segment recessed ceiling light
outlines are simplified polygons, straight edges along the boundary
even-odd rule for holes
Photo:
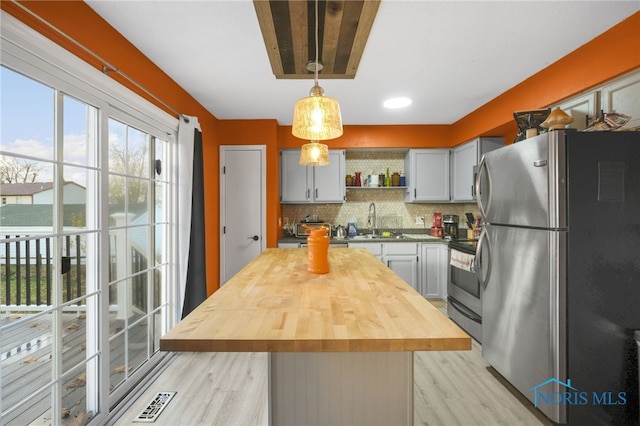
[[[408,106],[410,105],[412,101],[410,98],[404,97],[395,97],[397,98],[392,98],[385,100],[383,104],[386,108],[393,109],[403,108]]]

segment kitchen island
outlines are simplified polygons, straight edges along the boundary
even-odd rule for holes
[[[330,273],[317,275],[307,272],[307,249],[298,249],[268,249],[244,268],[161,339],[160,349],[168,351],[269,352],[269,389],[270,419],[273,424],[413,424],[413,351],[470,350],[471,338],[365,249],[329,248]]]

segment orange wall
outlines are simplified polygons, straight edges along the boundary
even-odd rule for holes
[[[275,247],[279,232],[278,221],[280,214],[278,182],[279,167],[278,148],[299,147],[303,142],[291,135],[289,126],[279,126],[275,120],[218,120],[83,2],[75,1],[29,1],[20,3],[121,70],[174,109],[184,114],[198,116],[203,132],[204,153],[208,164],[205,170],[207,261],[208,289],[210,293],[219,287],[219,145],[256,144],[267,146],[267,246]],[[330,148],[448,147],[457,145],[478,136],[504,136],[507,142],[514,139],[517,129],[512,115],[513,111],[544,107],[581,92],[610,79],[640,67],[640,11],[550,66],[451,125],[346,126],[343,137],[326,142]],[[12,2],[2,0],[0,4],[2,9],[24,22],[100,70],[103,64],[26,12]],[[167,109],[113,72],[108,74],[162,109]]]
[[[331,149],[358,148],[414,148],[437,147],[449,147],[451,138],[451,126],[447,125],[397,125],[393,126],[365,125],[344,126],[344,134],[336,139],[324,141]],[[279,147],[284,148],[298,148],[304,142],[291,134],[291,126],[279,126]]]
[[[542,108],[585,91],[606,81],[631,71],[640,67],[640,12],[637,12],[619,24],[534,75],[453,124],[452,135],[452,146],[458,145],[479,135],[484,136],[492,135],[507,136],[505,132],[511,130],[507,141],[512,141],[518,130],[513,117],[514,111]]]
[[[218,143],[215,137],[219,121],[183,89],[82,1],[28,1],[21,4],[116,67],[180,113],[198,117],[203,133],[203,146],[204,156],[211,159],[212,167],[205,168],[206,182],[216,182],[218,173]],[[214,238],[207,238],[207,286],[210,294],[218,287],[219,275],[219,248],[217,234],[218,202],[218,186],[205,185],[205,193],[206,235]],[[25,23],[101,71],[104,64],[12,2],[2,0],[0,6],[3,10]],[[175,114],[114,72],[108,75],[164,110],[175,116]]]
[[[267,218],[267,247],[277,247],[277,239],[280,234],[280,229],[278,225],[278,219],[281,215],[279,196],[279,160],[278,137],[278,124],[276,120],[220,120],[216,137],[220,145],[266,145],[267,179],[267,191],[266,198],[267,210],[266,214]],[[216,229],[219,229],[219,218],[216,214],[212,219],[215,223]],[[220,234],[207,234],[207,238],[218,240]]]

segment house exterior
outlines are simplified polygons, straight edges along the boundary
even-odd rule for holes
[[[53,200],[53,182],[34,182],[32,183],[6,183],[0,184],[0,205],[13,204],[51,204]],[[85,197],[86,189],[82,186],[74,182],[66,182],[63,187],[63,196],[67,204],[81,204],[85,202]]]

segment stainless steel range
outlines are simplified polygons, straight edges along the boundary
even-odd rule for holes
[[[477,241],[473,240],[452,240],[449,244],[449,261],[447,309],[448,316],[476,340],[482,343],[482,289],[477,275],[475,271],[475,258]]]

